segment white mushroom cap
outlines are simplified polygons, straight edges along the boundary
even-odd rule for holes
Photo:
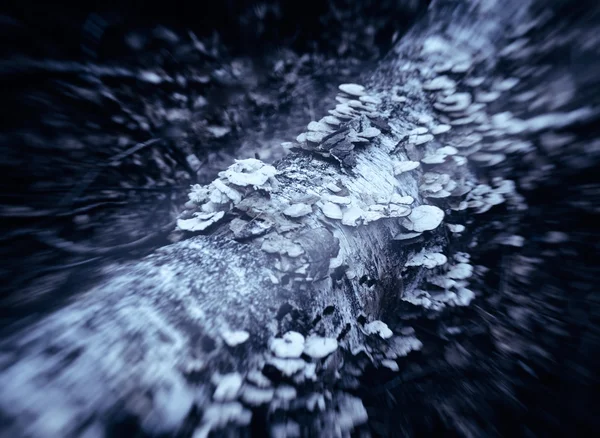
[[[275,397],[282,400],[292,400],[296,398],[297,396],[297,391],[293,386],[287,385],[279,385],[275,390]]]
[[[262,186],[267,182],[269,178],[273,177],[278,173],[275,167],[266,164],[259,160],[250,158],[251,159],[238,160],[225,171],[220,173],[219,176],[226,178],[229,182],[238,186]]]
[[[389,359],[385,359],[381,361],[381,365],[395,372],[399,371],[399,367],[396,361],[394,360]]]
[[[394,204],[407,204],[405,205],[411,204],[414,202],[414,198],[411,196],[403,196],[397,193],[395,193],[390,197],[390,202]]]
[[[408,133],[410,134],[408,135],[420,135],[425,134],[429,132],[428,128],[424,127],[417,127]]]
[[[350,207],[346,209],[343,213],[342,222],[343,225],[352,226],[358,226],[359,222],[364,216],[363,210],[358,207],[354,206],[350,206]]]
[[[252,370],[246,375],[246,380],[258,387],[267,387],[271,386],[271,381],[260,371],[256,370]]]
[[[372,335],[377,334],[383,339],[388,339],[393,336],[393,333],[385,323],[379,320],[376,320],[369,323],[365,324],[364,328],[364,332],[368,335]]]
[[[292,258],[297,257],[303,254],[304,250],[301,245],[293,242],[289,239],[277,233],[271,233],[262,243],[261,250],[271,254],[283,254],[287,255]]]
[[[447,277],[452,279],[459,280],[463,280],[471,277],[473,273],[473,266],[467,263],[458,263],[451,268],[447,273]]]
[[[432,269],[438,266],[441,266],[447,262],[447,258],[444,254],[435,252],[425,252],[424,250],[419,253],[415,255],[407,261],[405,266],[410,267],[415,267],[422,266],[428,269]]]
[[[337,204],[344,205],[349,205],[352,203],[352,199],[349,197],[340,196],[327,194],[324,194],[322,198],[323,198],[323,200]]]
[[[307,129],[310,131],[319,132],[323,132],[327,133],[335,131],[333,129],[325,123],[324,123],[312,121],[308,124]]]
[[[286,208],[282,213],[289,217],[296,218],[301,217],[309,214],[312,212],[312,208],[310,205],[303,203],[298,203],[290,206]]]
[[[360,136],[368,139],[376,137],[381,134],[380,130],[374,127],[369,127],[357,134]]]
[[[323,139],[329,133],[325,132],[321,132],[309,131],[305,133],[306,139],[308,141],[314,143],[320,143]]]
[[[460,233],[464,231],[465,231],[465,226],[461,224],[446,224],[449,229],[452,233]]]
[[[204,186],[199,184],[195,184],[191,186],[191,190],[188,196],[191,201],[196,204],[201,204],[208,200],[209,194],[209,190],[208,186]]]
[[[431,129],[431,133],[435,135],[438,135],[450,131],[451,127],[450,125],[443,124],[435,126]]]
[[[332,338],[328,338],[315,336],[311,336],[306,340],[304,348],[304,353],[309,356],[315,359],[319,359],[323,358],[327,356],[333,352],[338,348],[338,343],[336,339]]]
[[[444,154],[435,153],[422,158],[421,161],[422,163],[430,165],[435,164],[441,164],[445,162],[448,156]]]
[[[246,385],[242,393],[242,400],[247,404],[253,406],[258,406],[270,402],[273,398],[274,394],[274,390],[270,388],[259,388],[248,385]]]
[[[389,357],[393,357],[394,358],[406,356],[412,351],[416,351],[420,350],[423,346],[422,342],[414,336],[414,329],[412,334],[402,336],[398,336],[393,338],[390,342],[389,354],[385,354]]]
[[[416,135],[413,139],[411,136],[411,142],[416,145],[420,145],[428,142],[434,139],[434,136],[430,134],[425,134],[423,135]]]
[[[294,331],[290,331],[285,333],[282,338],[276,338],[271,340],[270,348],[274,355],[280,358],[299,358],[303,352],[305,341],[304,337],[299,333]]]
[[[227,196],[227,198],[233,202],[234,204],[238,204],[242,199],[242,194],[238,191],[228,186],[219,179],[215,179],[212,184],[216,189]]]
[[[341,124],[341,120],[333,116],[324,116],[320,121],[320,122],[324,122],[330,125],[337,126]]]
[[[241,330],[237,331],[226,331],[221,334],[224,341],[228,346],[233,347],[244,343],[248,340],[250,335],[247,331]]]
[[[415,161],[400,161],[402,162],[398,162],[394,163],[394,175],[399,175],[405,172],[407,172],[415,169],[419,167],[420,163]]]
[[[339,90],[349,95],[359,97],[365,95],[365,90],[364,86],[357,84],[352,83],[348,83],[346,84],[342,84],[338,86]]]
[[[235,372],[222,376],[218,385],[213,395],[213,399],[220,402],[227,401],[233,401],[237,396],[242,385],[243,381],[242,377],[239,373]]]
[[[456,87],[456,82],[447,76],[439,76],[424,83],[422,88],[428,91],[432,91],[452,89]]]
[[[429,231],[438,227],[444,218],[444,211],[435,206],[426,205],[422,205],[412,209],[411,213],[404,221],[403,225],[409,230],[418,232]]]
[[[291,376],[304,369],[307,364],[304,360],[296,358],[292,358],[288,359],[284,358],[272,358],[267,362],[272,365],[280,371],[287,376]]]
[[[360,101],[365,103],[377,105],[382,103],[382,101],[380,98],[373,96],[367,95],[359,97]]]
[[[208,213],[204,213],[198,212],[194,213],[194,217],[189,219],[177,219],[177,226],[180,230],[189,231],[202,231],[204,230],[224,217],[225,211],[217,211],[219,212]]]
[[[237,402],[228,402],[226,403],[217,403],[208,405],[204,411],[202,419],[203,426],[197,429],[194,436],[207,436],[211,429],[223,427],[231,423],[235,424],[239,426],[244,426],[250,423],[252,415],[251,411],[245,409],[241,403]]]
[[[394,240],[402,241],[405,240],[409,240],[414,239],[420,236],[421,236],[422,233],[416,232],[409,232],[407,233],[403,233],[397,234],[394,238]]]
[[[320,207],[323,213],[327,218],[334,219],[342,219],[343,215],[341,208],[337,204],[330,202],[324,202]]]

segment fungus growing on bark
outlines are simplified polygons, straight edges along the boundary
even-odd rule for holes
[[[506,156],[504,154],[494,153],[477,152],[469,156],[469,160],[470,160],[482,166],[489,167],[497,165],[506,160]]]
[[[420,163],[416,161],[402,161],[400,162],[395,162],[394,165],[394,175],[397,176],[403,173],[408,172],[415,169],[419,167]]]
[[[411,135],[409,138],[409,143],[416,145],[421,145],[433,140],[434,136],[431,134],[424,134],[422,135]]]
[[[208,437],[210,432],[224,427],[229,424],[233,424],[239,427],[249,425],[252,417],[252,412],[244,407],[240,402],[228,402],[226,403],[214,403],[207,406],[204,410],[200,427],[194,432],[194,437]]]
[[[446,224],[446,225],[452,233],[462,233],[466,229],[464,225],[460,224]]]
[[[334,128],[325,123],[324,123],[312,121],[307,125],[307,129],[310,131],[326,133],[334,132]]]
[[[446,275],[449,278],[456,280],[464,280],[471,277],[473,273],[473,266],[467,263],[458,263],[450,268]]]
[[[353,96],[360,97],[366,95],[364,86],[357,84],[352,83],[348,83],[346,84],[340,84],[338,88],[339,88],[339,90],[351,96]]]
[[[273,357],[266,362],[271,365],[281,372],[285,376],[290,377],[296,374],[300,371],[304,369],[307,364],[304,360],[296,358],[283,358]]]
[[[207,213],[197,212],[193,214],[193,217],[189,219],[177,219],[177,226],[180,230],[193,232],[198,231],[202,231],[215,223],[224,217],[225,211],[217,211],[219,212]]]
[[[322,198],[325,202],[326,201],[336,204],[343,205],[349,205],[352,203],[352,199],[349,197],[333,195],[328,194],[324,194]]]
[[[328,338],[315,336],[310,336],[312,337],[307,338],[304,347],[304,354],[313,358],[314,359],[321,359],[327,356],[333,352],[338,348],[338,343],[336,339],[332,338]]]
[[[464,111],[470,106],[472,102],[472,98],[470,93],[455,93],[448,96],[443,97],[439,96],[436,103],[434,103],[434,107],[439,110],[445,112],[455,112]]]
[[[439,207],[428,205],[422,205],[417,207],[413,208],[409,216],[403,219],[402,225],[408,230],[417,232],[430,231],[438,227],[444,218],[444,213]]]
[[[317,144],[321,142],[328,133],[326,132],[320,132],[310,131],[305,133],[306,142],[307,141]]]
[[[436,252],[427,252],[426,250],[422,250],[422,251],[414,255],[406,262],[405,267],[424,267],[428,269],[432,269],[439,266],[443,265],[447,262],[447,258],[444,254]]]
[[[224,341],[228,346],[233,347],[240,345],[246,342],[249,338],[250,334],[246,331],[242,330],[236,331],[226,331],[221,334]]]
[[[242,392],[241,399],[247,404],[251,406],[259,406],[270,402],[273,398],[275,393],[274,389],[268,388],[260,388],[249,385],[245,385]]]
[[[359,99],[361,102],[369,104],[378,105],[382,103],[382,100],[379,98],[374,96],[364,95],[365,96],[360,96]]]
[[[429,132],[428,128],[424,127],[418,127],[409,132],[409,135],[421,135],[425,134]]]
[[[320,121],[320,122],[324,122],[330,125],[335,127],[339,126],[342,122],[337,118],[333,116],[324,116]]]
[[[308,215],[313,211],[310,205],[303,203],[298,203],[290,206],[286,208],[282,213],[289,217],[297,218]]]
[[[407,233],[402,233],[396,234],[393,239],[393,240],[401,242],[403,244],[411,244],[415,242],[416,241],[420,240],[422,233],[418,232],[405,232]]]
[[[286,255],[292,258],[298,257],[304,253],[304,249],[299,244],[295,243],[278,233],[272,233],[265,237],[260,249],[271,254],[275,254]]]
[[[213,400],[221,402],[228,401],[232,401],[236,399],[239,392],[241,388],[243,381],[242,376],[238,373],[231,373],[220,377],[219,382],[213,394]]]
[[[394,204],[403,204],[408,205],[413,203],[415,199],[411,196],[403,196],[397,193],[395,193],[390,197],[390,202]]]
[[[380,130],[374,127],[367,127],[362,131],[358,133],[358,136],[368,139],[374,138],[381,134]]]
[[[320,208],[323,213],[327,218],[334,219],[342,219],[343,215],[341,208],[337,204],[330,202],[325,202],[320,205]]]
[[[447,76],[439,76],[423,84],[423,89],[429,91],[436,91],[447,90],[456,88],[456,82]]]
[[[280,358],[299,358],[303,352],[305,341],[304,337],[299,332],[289,331],[282,336],[282,338],[273,338],[270,343],[270,348],[274,355]]]
[[[268,180],[277,174],[276,168],[261,161],[256,159],[246,159],[244,160],[236,160],[234,164],[229,167],[226,171],[219,173],[219,176],[224,178],[229,182],[235,185],[243,187],[249,186],[260,187],[264,185]]]
[[[371,322],[364,325],[363,330],[367,335],[373,335],[377,334],[379,336],[383,339],[388,339],[392,337],[393,333],[385,323],[379,320],[376,320]]]
[[[354,206],[350,206],[350,207],[346,209],[343,213],[342,222],[343,225],[352,226],[358,226],[360,221],[364,216],[364,211],[358,207]]]

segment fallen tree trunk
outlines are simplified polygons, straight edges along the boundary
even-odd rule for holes
[[[514,85],[515,79],[500,76],[496,69],[502,53],[510,55],[507,28],[529,23],[527,2],[438,2],[381,64],[365,88],[352,85],[341,86],[340,106],[291,145],[294,151],[274,168],[252,159],[238,162],[207,187],[193,187],[187,213],[178,221],[180,230],[203,233],[163,248],[144,260],[108,269],[99,284],[47,317],[3,340],[0,409],[8,424],[5,436],[92,436],[115,433],[131,423],[147,434],[188,434],[192,428],[201,436],[225,428],[261,427],[257,419],[269,414],[271,434],[341,436],[367,421],[366,410],[352,392],[365,363],[396,369],[396,359],[421,346],[410,329],[393,332],[379,319],[386,308],[401,299],[430,310],[469,303],[474,296],[466,283],[472,269],[465,254],[449,257],[446,245],[461,228],[451,217],[469,208],[479,213],[505,201],[517,208],[520,202],[510,182],[500,179],[482,188],[467,161],[488,167],[506,159],[505,149],[481,150],[484,136],[495,138],[538,131],[543,119],[520,120],[487,112],[487,103]],[[436,296],[418,289],[425,278],[441,290]],[[590,115],[582,110],[564,115],[575,121]]]

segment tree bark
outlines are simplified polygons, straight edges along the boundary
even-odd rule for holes
[[[93,287],[47,317],[15,332],[2,342],[0,411],[8,423],[3,436],[60,437],[109,435],[131,421],[146,434],[187,434],[194,429],[199,436],[226,428],[239,433],[269,413],[271,434],[343,436],[366,421],[366,411],[351,391],[364,363],[393,368],[396,359],[421,346],[410,330],[393,333],[377,319],[402,298],[429,309],[468,304],[471,298],[465,284],[445,286],[447,297],[422,299],[414,292],[433,271],[440,279],[453,280],[445,274],[463,262],[450,258],[441,273],[425,267],[415,256],[420,254],[437,266],[434,254],[445,253],[452,234],[432,217],[419,218],[415,211],[436,215],[437,210],[417,209],[421,205],[437,205],[445,214],[445,223],[456,224],[453,214],[487,208],[493,202],[468,197],[479,178],[459,156],[484,165],[503,153],[478,154],[479,132],[535,132],[541,120],[494,120],[483,99],[473,104],[473,96],[483,90],[501,94],[511,83],[496,70],[503,49],[509,46],[508,31],[530,22],[528,1],[434,1],[427,13],[382,62],[365,87],[373,103],[357,109],[330,136],[341,135],[342,142],[327,148],[328,138],[298,142],[295,151],[276,165],[276,175],[260,163],[244,161],[206,189],[209,198],[189,202],[189,213],[180,220],[181,227],[205,226],[192,215],[203,211],[213,223],[197,235],[167,246],[141,261],[112,266]],[[449,175],[441,191],[448,189],[448,197],[436,198],[434,189],[422,188],[424,171]],[[514,192],[495,188],[499,201],[519,204]],[[400,162],[424,160],[420,168],[399,173]],[[397,240],[410,232],[418,233],[416,245]],[[381,132],[373,138],[356,139],[355,132]],[[261,179],[258,183],[233,182],[248,175]],[[407,195],[415,201],[405,205]]]

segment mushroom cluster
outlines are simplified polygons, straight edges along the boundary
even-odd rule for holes
[[[185,204],[186,210],[177,222],[178,229],[185,231],[202,231],[223,218],[226,212],[230,211],[234,206],[239,205],[247,194],[258,189],[269,191],[278,185],[275,176],[278,172],[274,167],[256,159],[238,160],[226,170],[219,173],[219,177],[206,186],[196,185],[192,186],[189,196],[189,201]]]
[[[363,86],[356,84],[340,84],[340,92],[336,98],[338,102],[335,109],[329,111],[329,115],[324,117],[318,121],[311,121],[307,127],[307,132],[302,133],[296,138],[299,148],[313,152],[325,157],[332,157],[348,168],[356,165],[353,150],[358,145],[367,144],[383,132],[390,129],[387,123],[379,117],[378,106],[383,102],[376,96],[368,95]]]

